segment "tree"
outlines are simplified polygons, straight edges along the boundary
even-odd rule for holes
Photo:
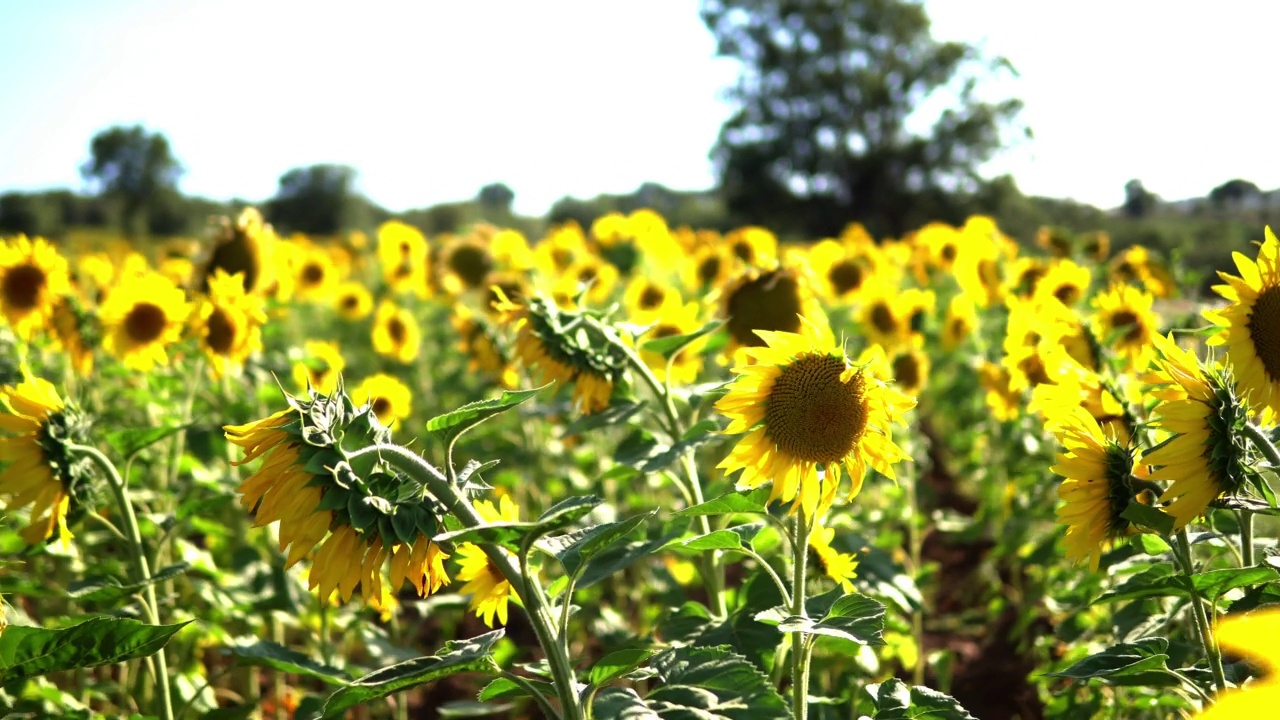
[[[1263,191],[1253,182],[1241,179],[1232,179],[1214,188],[1208,196],[1215,208],[1222,210],[1228,207],[1239,208],[1248,198],[1261,196]]]
[[[978,73],[1012,68],[1002,59],[988,61],[967,44],[933,40],[923,6],[904,0],[704,0],[701,17],[718,41],[718,54],[740,60],[743,71],[729,96],[739,107],[723,127],[712,154],[730,210],[744,220],[811,234],[834,234],[850,221],[860,221],[875,233],[899,233],[924,220],[923,212],[959,214],[955,193],[976,191],[981,183],[975,169],[1001,146],[1000,128],[1022,108],[1018,100],[988,102],[977,99]],[[935,108],[946,90],[946,107],[927,118],[920,108],[928,102]]]
[[[510,214],[515,195],[514,191],[504,183],[491,183],[481,188],[476,197],[486,215],[493,213],[502,215]]]
[[[347,165],[318,164],[313,166],[292,169],[280,177],[277,193],[267,204],[267,219],[283,232],[299,232],[318,235],[334,235],[349,225],[349,216],[352,210],[353,186],[357,171]]]
[[[1136,178],[1126,183],[1125,188],[1125,201],[1123,207],[1125,214],[1132,218],[1142,218],[1149,214],[1155,207],[1158,202],[1157,197],[1146,189],[1143,183]]]
[[[92,139],[90,149],[91,159],[81,167],[81,175],[96,188],[99,195],[118,204],[122,229],[127,235],[136,232],[139,220],[159,195],[175,191],[183,168],[174,157],[168,141],[162,133],[150,133],[141,126],[125,127],[116,126],[100,132]]]

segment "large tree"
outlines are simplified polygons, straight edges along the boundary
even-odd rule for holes
[[[859,220],[875,232],[897,234],[922,221],[964,212],[956,197],[979,189],[977,167],[1001,146],[1001,130],[1022,106],[1017,100],[986,101],[977,96],[978,79],[1009,65],[1001,59],[985,59],[968,44],[934,40],[923,6],[903,0],[703,0],[702,17],[718,41],[718,54],[741,61],[740,79],[729,95],[738,108],[723,127],[712,153],[730,211],[743,221],[766,223],[785,231],[817,235],[837,233],[848,221]]]
[[[350,218],[353,208],[353,186],[357,172],[347,165],[318,164],[292,169],[281,176],[277,193],[267,204],[267,219],[285,232],[299,232],[318,235],[333,235],[350,226]]]
[[[122,229],[129,235],[139,230],[138,222],[160,196],[176,193],[177,181],[183,171],[163,134],[149,132],[141,126],[113,127],[99,133],[91,140],[91,159],[81,167],[82,176],[93,185],[101,196],[118,203]]]

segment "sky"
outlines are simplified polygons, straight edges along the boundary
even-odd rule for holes
[[[139,124],[166,135],[185,170],[179,186],[186,193],[220,199],[266,200],[288,168],[324,162],[349,164],[358,170],[357,189],[393,211],[470,198],[487,183],[504,182],[516,192],[516,211],[542,215],[558,197],[630,192],[647,180],[680,190],[706,189],[716,182],[708,153],[732,108],[722,96],[738,74],[735,61],[715,57],[715,43],[698,16],[698,0],[570,0],[542,2],[279,2],[157,3],[144,0],[53,0],[46,2],[0,2],[0,34],[6,46],[0,68],[0,191],[84,186],[79,174],[93,134],[114,124]],[[1280,113],[1272,70],[1280,57],[1270,37],[1280,25],[1280,2],[1224,0],[1215,3],[1079,0],[1071,3],[1012,0],[927,0],[936,38],[969,42],[1011,61],[1019,76],[993,79],[984,92],[1021,98],[1032,139],[1011,135],[1012,145],[984,168],[985,175],[1012,174],[1023,192],[1116,207],[1133,177],[1166,200],[1200,196],[1227,179],[1243,177],[1268,190],[1280,187]]]

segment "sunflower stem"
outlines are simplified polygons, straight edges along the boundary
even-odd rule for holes
[[[1210,625],[1203,598],[1193,585],[1194,568],[1189,537],[1185,527],[1177,532],[1174,545],[1175,555],[1187,580],[1187,588],[1191,594],[1191,605],[1193,617],[1201,644],[1212,672],[1216,690],[1220,693],[1226,689],[1227,685],[1220,652],[1217,647],[1211,632]]]
[[[791,606],[791,614],[796,617],[806,618],[805,602],[806,598],[806,577],[809,534],[812,528],[803,511],[796,513],[793,525],[794,549]],[[810,656],[805,647],[805,634],[802,628],[792,634],[791,660],[792,664],[792,690],[793,712],[795,720],[807,720],[807,710]]]
[[[92,461],[107,477],[113,495],[125,524],[124,533],[129,542],[130,550],[138,583],[144,584],[145,607],[150,624],[161,625],[158,604],[150,568],[142,542],[140,529],[135,512],[128,496],[128,489],[117,468],[101,451],[91,446],[71,444],[67,448],[69,452],[82,455]],[[156,662],[155,682],[160,692],[162,719],[173,720],[174,714],[164,649],[160,648],[153,656]]]
[[[1276,471],[1280,473],[1280,452],[1263,430],[1251,423],[1244,423],[1244,433],[1257,450],[1262,454]]]
[[[480,544],[483,550],[493,564],[515,588],[549,664],[561,706],[561,713],[549,720],[584,720],[573,669],[565,649],[566,645],[556,637],[555,626],[540,586],[531,575],[518,566],[511,555],[502,548],[491,544]],[[454,515],[468,529],[486,524],[454,484],[439,470],[411,450],[395,444],[378,444],[349,455],[349,459],[364,452],[377,452],[384,460],[422,485]],[[522,558],[520,565],[527,567],[527,560]]]
[[[1253,535],[1253,513],[1246,510],[1240,510],[1238,513],[1240,533],[1241,553],[1241,564],[1243,568],[1252,567],[1255,561]]]

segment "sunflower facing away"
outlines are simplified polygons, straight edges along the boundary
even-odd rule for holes
[[[729,392],[716,403],[716,408],[732,420],[725,434],[746,434],[718,466],[730,474],[742,470],[738,485],[746,490],[772,481],[771,501],[791,502],[809,518],[814,518],[833,503],[843,466],[853,482],[848,496],[850,500],[860,491],[868,466],[895,480],[894,465],[908,456],[890,439],[891,424],[915,404],[915,400],[890,387],[883,379],[885,361],[882,354],[870,354],[853,365],[828,331],[804,322],[801,333],[757,331],[765,346],[745,349],[747,361],[732,368],[738,376],[729,387]]]
[[[184,292],[168,279],[153,271],[139,277],[125,281],[112,290],[99,311],[104,335],[103,346],[108,353],[122,360],[126,367],[144,372],[150,371],[155,365],[168,365],[167,347],[180,339],[190,311]]]
[[[260,297],[246,293],[240,275],[229,276],[217,269],[209,282],[209,295],[201,300],[193,317],[194,332],[201,348],[209,359],[214,377],[220,377],[229,371],[237,371],[251,354],[262,349],[261,326],[267,321]]]
[[[458,592],[472,596],[468,607],[491,628],[495,615],[501,625],[506,625],[508,618],[508,600],[519,598],[513,586],[479,546],[471,543],[464,543],[455,548],[460,566],[456,578],[467,583]],[[472,503],[475,509],[486,523],[519,522],[519,509],[508,496],[503,495],[496,506],[489,500],[479,500]],[[499,547],[498,552],[507,552]]]
[[[1051,470],[1063,478],[1057,494],[1064,503],[1057,510],[1058,521],[1066,525],[1066,557],[1075,562],[1089,557],[1091,571],[1097,571],[1103,547],[1134,532],[1131,523],[1120,516],[1138,495],[1134,483],[1136,466],[1135,453],[1130,445],[1103,431],[1096,420],[1083,407],[1075,406],[1052,426],[1063,448]],[[1149,501],[1149,493],[1143,497]]]
[[[38,236],[33,242],[20,234],[16,239],[0,244],[0,312],[18,337],[28,340],[34,331],[46,325],[53,313],[54,305],[58,298],[68,293],[70,286],[67,262],[54,247]]]
[[[1256,408],[1268,408],[1274,413],[1280,413],[1280,242],[1269,226],[1265,232],[1265,242],[1260,246],[1256,262],[1239,253],[1232,253],[1241,276],[1218,273],[1227,284],[1215,286],[1215,290],[1230,303],[1225,309],[1205,312],[1204,316],[1222,329],[1208,344],[1226,346],[1227,357],[1233,368],[1239,393],[1248,397]]]
[[[1152,424],[1172,435],[1142,457],[1142,462],[1153,467],[1150,479],[1172,482],[1159,499],[1171,503],[1165,510],[1175,517],[1177,527],[1181,528],[1205,513],[1210,503],[1219,496],[1236,494],[1246,486],[1244,467],[1247,453],[1242,426],[1247,422],[1248,408],[1234,392],[1229,370],[1219,364],[1202,364],[1195,355],[1177,346],[1173,339],[1155,335],[1154,340],[1161,357],[1157,362],[1159,370],[1152,373],[1153,384],[1157,386],[1151,393],[1162,401],[1154,407]]]
[[[817,299],[810,276],[799,266],[792,265],[763,272],[756,268],[748,268],[724,286],[721,298],[721,315],[725,320],[730,339],[728,350],[737,362],[736,352],[739,348],[764,346],[764,341],[757,331],[801,333],[803,320],[825,327],[828,321]]]
[[[28,544],[35,544],[51,539],[61,540],[65,547],[72,537],[66,523],[72,496],[70,487],[79,470],[64,448],[65,443],[83,440],[84,429],[77,413],[70,412],[50,382],[28,375],[18,385],[0,388],[0,429],[6,436],[0,436],[0,495],[7,496],[6,511],[31,505],[30,520],[21,535]]]

